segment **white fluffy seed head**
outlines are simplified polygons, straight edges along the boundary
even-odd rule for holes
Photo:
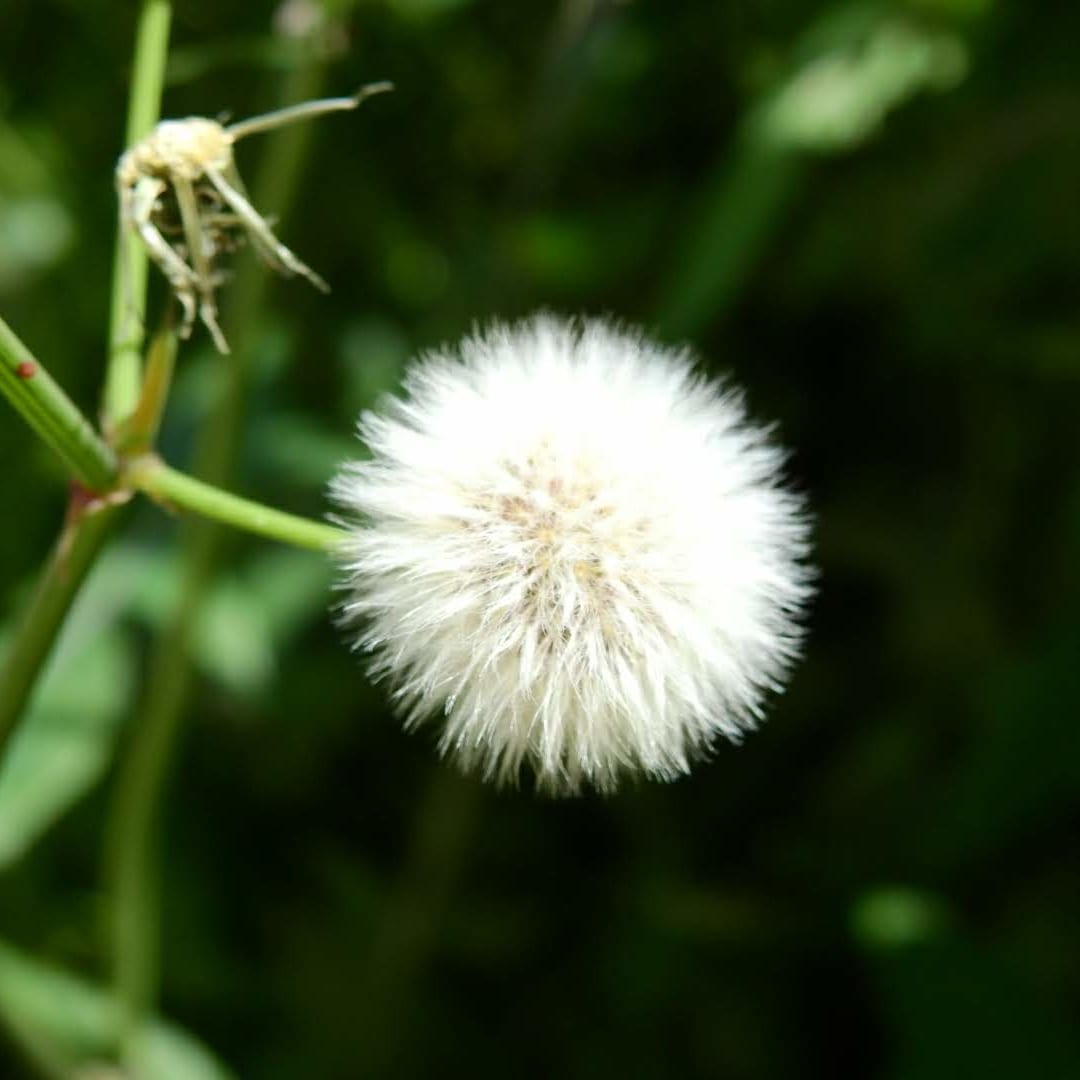
[[[514,781],[527,764],[544,790],[571,794],[587,783],[607,792],[627,773],[674,779],[722,735],[734,740],[758,721],[766,692],[778,689],[799,644],[798,616],[808,596],[808,527],[800,499],[780,486],[783,453],[746,418],[740,394],[695,375],[689,356],[600,321],[568,322],[541,315],[517,326],[499,325],[422,359],[407,376],[404,396],[362,416],[359,427],[373,457],[345,465],[332,483],[333,496],[355,522],[342,554],[345,621],[360,628],[358,645],[372,654],[371,674],[387,679],[408,726],[441,718],[441,750],[493,780]]]

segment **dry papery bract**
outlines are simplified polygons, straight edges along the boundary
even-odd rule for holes
[[[386,81],[367,85],[352,96],[311,101],[226,125],[202,116],[162,121],[143,139],[123,153],[115,170],[122,229],[132,229],[167,279],[182,309],[181,337],[189,337],[197,314],[222,354],[230,351],[217,319],[216,290],[224,283],[225,273],[215,265],[219,255],[233,251],[241,237],[246,237],[262,260],[279,274],[304,276],[321,291],[329,291],[325,281],[276,238],[270,223],[249,201],[234,159],[233,145],[247,136],[327,113],[354,109],[366,98],[393,88]]]

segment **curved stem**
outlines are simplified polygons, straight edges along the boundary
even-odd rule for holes
[[[87,419],[6,323],[0,318],[0,390],[45,443],[57,452],[80,483],[93,491],[108,490],[116,480],[117,464],[113,451],[97,434]]]
[[[112,283],[109,348],[102,412],[105,430],[112,431],[134,411],[139,398],[141,375],[141,355],[144,337],[145,299],[148,270],[147,255],[137,238],[120,223],[118,233]],[[158,119],[167,55],[171,10],[169,0],[144,0],[138,24],[124,147],[130,147],[149,133]]]
[[[11,733],[77,591],[107,539],[116,510],[93,495],[114,489],[119,472],[115,453],[12,330],[0,318],[0,390],[47,444],[60,455],[78,481],[72,514],[0,670],[0,753]],[[129,263],[119,251],[114,277],[112,342],[105,391],[107,421],[122,419],[135,408],[139,395],[142,301],[145,291],[145,256],[134,249]],[[164,72],[171,7],[167,0],[144,0],[137,40],[127,133],[129,143],[146,134],[156,119]]]
[[[342,529],[281,511],[235,495],[172,468],[154,456],[147,456],[130,463],[123,473],[126,484],[166,504],[189,510],[216,521],[281,542],[317,551],[332,551],[339,547],[346,534]]]
[[[355,109],[368,97],[393,90],[393,84],[383,81],[366,85],[353,96],[316,100],[282,108],[228,126],[227,130],[235,142],[252,134],[271,130],[297,121],[319,116],[331,111],[345,111]]]
[[[111,532],[119,509],[117,505],[100,504],[81,511],[73,522],[64,530],[17,630],[0,673],[0,758],[4,752],[13,732],[16,722],[32,691],[38,674],[47,658],[60,627],[80,587]]]

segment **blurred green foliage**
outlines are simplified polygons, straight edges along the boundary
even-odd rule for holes
[[[822,578],[804,664],[762,731],[679,783],[560,804],[487,789],[438,765],[430,733],[404,737],[326,614],[329,573],[317,558],[231,536],[190,643],[197,679],[165,817],[163,1011],[243,1078],[471,1075],[807,1077],[1080,1077],[1080,860],[1073,840],[1080,817],[1080,211],[1080,8],[972,0],[844,3],[714,0],[335,0],[323,39],[329,93],[389,77],[397,93],[313,126],[300,191],[279,233],[335,287],[331,297],[275,280],[251,341],[254,363],[236,487],[293,511],[324,513],[324,481],[352,443],[355,415],[394,387],[408,356],[489,318],[548,308],[612,314],[691,342],[715,372],[732,372],[793,449],[790,472],[814,503]],[[20,1077],[39,1042],[67,1055],[99,1053],[109,1005],[91,985],[103,982],[101,830],[114,759],[143,708],[149,642],[181,600],[174,522],[146,506],[95,571],[0,780],[0,974],[0,1020],[13,1034],[0,1074]],[[6,0],[0,47],[0,304],[6,317],[88,410],[100,385],[133,6],[105,0]],[[274,106],[298,56],[286,33],[308,14],[297,4],[177,2],[165,115],[250,115]],[[12,413],[1,413],[0,623],[10,623],[64,513],[63,476]],[[228,363],[200,335],[184,351],[162,441],[168,458],[184,465]],[[218,1069],[188,1037],[160,1036],[155,1077],[203,1078]],[[265,146],[251,141],[240,167],[256,175]]]

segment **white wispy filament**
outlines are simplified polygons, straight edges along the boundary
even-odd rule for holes
[[[359,645],[372,653],[372,674],[386,679],[409,726],[441,717],[441,750],[492,779],[513,781],[527,762],[541,788],[563,794],[589,783],[607,792],[627,773],[676,778],[723,735],[735,741],[760,718],[765,693],[778,689],[799,645],[798,617],[810,591],[805,563],[809,532],[801,501],[781,485],[782,452],[746,417],[739,392],[696,375],[690,357],[600,321],[568,322],[543,315],[516,326],[498,326],[423,358],[407,376],[404,396],[360,417],[360,433],[373,458],[344,465],[333,484],[334,499],[356,519],[343,555],[346,620],[360,628]]]

